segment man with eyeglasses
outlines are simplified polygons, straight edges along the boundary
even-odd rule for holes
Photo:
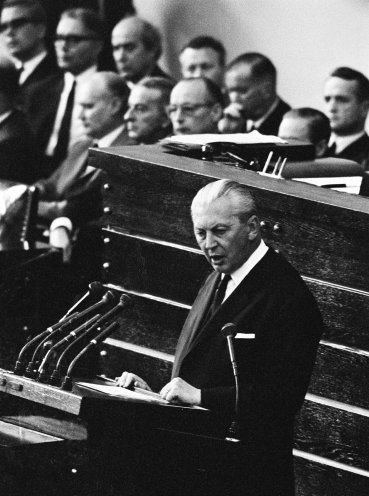
[[[173,131],[175,135],[213,133],[218,133],[217,125],[222,116],[223,96],[219,87],[212,81],[204,77],[183,79],[176,84],[172,91],[170,99],[170,104],[167,111],[172,123]]]
[[[30,92],[42,82],[54,76],[60,72],[56,62],[54,54],[47,51],[45,43],[45,37],[47,26],[47,21],[45,12],[42,6],[37,1],[23,0],[6,0],[3,5],[1,13],[0,24],[0,31],[2,40],[11,59],[19,72],[19,94],[17,98],[17,104],[25,110],[27,109],[27,103]]]
[[[58,66],[64,73],[64,78],[57,78],[51,83],[40,86],[31,96],[31,102],[28,112],[41,149],[45,155],[45,162],[44,175],[49,176],[65,158],[73,143],[80,140],[85,134],[84,128],[78,118],[79,109],[76,103],[82,84],[90,79],[93,74],[97,72],[97,63],[99,54],[102,48],[105,29],[102,21],[98,14],[90,9],[77,8],[67,10],[62,13],[56,32],[54,42]]]
[[[136,84],[131,91],[128,101],[128,109],[124,117],[128,134],[130,138],[137,140],[139,143],[148,144],[156,142],[172,133],[171,123],[166,111],[174,83],[170,79],[159,77],[147,77]]]

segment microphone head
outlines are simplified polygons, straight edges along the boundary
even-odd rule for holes
[[[233,323],[228,323],[224,325],[221,330],[222,335],[226,338],[229,337],[235,337],[235,336],[237,333],[237,329],[235,324]]]
[[[111,303],[113,304],[117,302],[117,294],[114,292],[110,290],[108,290],[104,295],[102,298],[102,300],[106,303]]]
[[[104,286],[98,281],[92,281],[88,286],[90,295],[98,296],[102,296],[105,290]]]
[[[134,303],[131,297],[128,295],[124,293],[120,296],[119,303],[120,305],[126,308],[131,308],[134,304]]]

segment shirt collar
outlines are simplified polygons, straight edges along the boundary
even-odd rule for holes
[[[347,136],[338,136],[333,133],[332,134],[329,141],[329,146],[332,146],[335,142],[336,146],[335,153],[336,155],[353,143],[363,136],[365,133],[364,129],[363,131]]]
[[[79,83],[83,82],[88,81],[92,74],[96,73],[97,71],[97,67],[98,66],[94,65],[77,75],[73,75],[72,73],[68,72],[67,71],[64,75],[64,80],[66,84],[70,84],[71,85],[74,80],[79,84]]]
[[[34,57],[22,63],[21,61],[17,59],[13,59],[17,70],[23,69],[20,75],[20,84],[22,84],[30,75],[41,62],[47,55],[47,51],[43,51]]]
[[[252,126],[257,129],[261,126],[261,125],[269,116],[276,108],[278,106],[280,99],[281,98],[277,97],[276,98],[271,106],[268,110],[262,117],[255,121],[251,120],[247,120],[247,130],[251,128]]]
[[[97,140],[97,144],[99,148],[109,147],[115,140],[123,130],[124,128],[124,124],[122,124],[122,125],[112,131],[101,138],[102,139]]]
[[[230,275],[232,280],[235,284],[236,288],[241,282],[257,264],[264,256],[268,252],[268,248],[262,239],[259,245],[242,266],[237,269]]]

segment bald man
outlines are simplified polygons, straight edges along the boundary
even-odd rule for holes
[[[126,82],[131,87],[140,80],[148,76],[155,76],[171,78],[157,65],[162,52],[161,36],[157,28],[148,22],[136,16],[131,16],[121,20],[114,28],[112,32],[111,42],[113,51],[113,55],[118,73]]]

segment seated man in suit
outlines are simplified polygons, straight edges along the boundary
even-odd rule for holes
[[[33,1],[27,0],[6,0],[3,4],[0,22],[0,30],[3,41],[9,54],[20,74],[19,78],[20,90],[17,100],[17,104],[25,110],[27,109],[27,103],[30,92],[42,82],[61,72],[57,65],[54,54],[48,51],[46,47],[45,38],[47,26],[47,21],[46,14],[42,6],[37,0]]]
[[[224,76],[226,53],[224,46],[219,40],[209,36],[199,36],[189,41],[182,49],[179,56],[182,78],[197,77],[206,77],[215,82],[218,86],[222,88],[224,83]]]
[[[224,118],[220,124],[220,131],[224,133],[231,132],[249,132],[257,129],[261,134],[272,135],[277,135],[279,126],[283,116],[291,107],[278,96],[276,87],[277,81],[277,72],[273,63],[265,56],[258,53],[251,52],[242,54],[234,59],[226,68],[225,79],[225,85],[230,105],[224,112]]]
[[[171,120],[174,134],[177,135],[191,134],[218,133],[217,125],[222,115],[223,101],[223,96],[219,87],[212,80],[202,77],[194,78],[183,79],[176,84],[173,89],[170,98],[170,104],[168,108],[168,114]]]
[[[84,82],[88,81],[97,70],[97,63],[99,54],[102,49],[105,27],[97,13],[89,9],[77,8],[64,11],[58,24],[54,42],[58,65],[64,74],[42,84],[30,95],[29,104],[27,111],[38,141],[40,150],[45,154],[45,169],[44,174],[47,178],[61,163],[74,143],[83,137],[85,131],[78,117],[79,110],[76,102]]]
[[[167,114],[167,108],[170,99],[170,95],[174,85],[172,81],[166,78],[158,77],[146,77],[137,83],[131,91],[128,101],[128,109],[124,117],[126,125],[128,136],[140,143],[146,144],[155,143],[173,133],[170,120]]]
[[[18,73],[12,65],[0,67],[0,179],[30,184],[40,177],[39,168],[38,170],[40,157],[31,128],[24,114],[16,108],[15,101],[17,96],[18,84]]]
[[[363,74],[348,67],[340,67],[333,71],[325,83],[324,90],[324,97],[327,115],[329,117],[332,133],[329,145],[328,155],[351,160],[364,165],[369,170],[369,137],[365,131],[365,124],[369,109],[369,81]]]
[[[136,16],[129,16],[121,20],[113,29],[111,41],[113,51],[113,55],[118,73],[122,76],[130,88],[141,79],[148,76],[170,77],[157,64],[162,52],[161,36],[157,28],[148,22]]]
[[[59,231],[53,233],[52,244],[65,248],[66,260],[70,254],[71,226],[75,229],[99,217],[102,211],[100,187],[100,171],[88,165],[88,149],[92,146],[106,147],[126,145],[135,143],[128,137],[124,127],[123,117],[126,108],[129,91],[124,81],[117,74],[110,72],[96,72],[81,87],[81,91],[78,96],[79,117],[85,130],[87,138],[76,142],[59,168],[49,178],[39,181],[36,185],[40,193],[39,215],[48,223],[59,217],[68,217],[72,223],[63,224],[60,220],[52,227],[60,227]],[[63,230],[63,225],[70,226]]]
[[[278,136],[285,140],[295,139],[312,143],[315,148],[315,157],[320,158],[325,156],[327,150],[329,137],[331,132],[329,120],[325,114],[316,109],[305,107],[289,110],[283,117],[279,127]]]
[[[230,180],[222,179],[208,184],[199,191],[192,202],[191,212],[196,240],[214,270],[204,283],[189,313],[178,342],[172,373],[172,380],[162,388],[160,395],[169,402],[203,406],[219,415],[220,436],[225,436],[235,413],[235,384],[226,341],[220,330],[228,323],[234,324],[239,335],[234,344],[239,373],[240,395],[238,422],[239,428],[238,437],[241,441],[240,464],[231,478],[229,492],[223,490],[220,494],[260,496],[294,496],[292,451],[294,418],[303,402],[309,382],[322,329],[322,320],[315,300],[296,270],[279,254],[265,245],[261,237],[260,224],[254,201],[246,186]],[[148,389],[147,383],[141,378],[129,372],[124,372],[117,382],[117,386],[128,387],[132,385]],[[251,341],[244,339],[245,333],[253,333],[256,338]]]

